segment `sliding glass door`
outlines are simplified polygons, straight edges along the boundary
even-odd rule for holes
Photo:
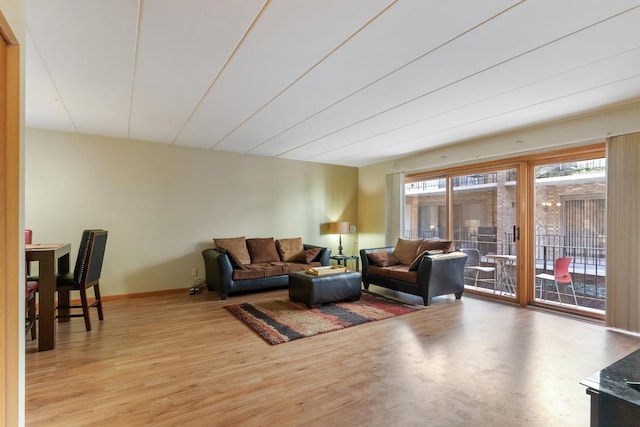
[[[485,171],[471,174],[457,175],[452,176],[452,236],[455,247],[467,252],[468,258],[465,274],[467,288],[517,299],[517,242],[519,230],[516,217],[517,195],[517,177],[516,168]]]
[[[600,144],[577,150],[566,150],[509,161],[455,168],[431,174],[423,173],[407,175],[405,179],[405,238],[452,239],[454,249],[466,252],[468,256],[465,272],[465,287],[467,291],[494,298],[510,300],[523,305],[530,304],[596,318],[603,318],[605,309],[606,245],[606,164],[604,146]]]
[[[405,186],[405,238],[447,239],[452,240],[454,249],[466,252],[468,256],[467,267],[465,271],[465,284],[468,289],[510,299],[516,299],[518,295],[517,263],[519,230],[516,216],[518,200],[517,195],[517,168],[485,170],[463,174],[452,174],[445,177],[421,177],[407,178]]]
[[[533,214],[535,231],[534,244],[534,301],[546,305],[597,313],[605,312],[606,240],[606,162],[604,158],[534,164],[534,195]]]

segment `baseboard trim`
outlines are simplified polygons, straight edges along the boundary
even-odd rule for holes
[[[167,290],[153,291],[137,293],[106,296],[102,296],[102,301],[106,302],[109,301],[130,299],[148,297],[165,295],[183,293],[188,294],[191,288],[180,288],[178,289],[171,289]],[[81,303],[80,299],[71,299],[70,302],[71,305],[80,305]],[[88,297],[89,303],[94,300],[90,294]],[[37,311],[39,312],[39,303],[37,303],[36,306]],[[57,307],[57,300],[56,305]]]
[[[136,293],[124,294],[116,295],[102,296],[102,301],[107,301],[129,299],[145,297],[165,295],[172,294],[183,293],[187,294],[190,288],[180,288],[176,289],[173,289],[154,291]]]

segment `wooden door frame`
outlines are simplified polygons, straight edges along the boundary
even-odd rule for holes
[[[24,252],[23,239],[19,238],[21,211],[20,181],[21,159],[20,155],[21,115],[21,69],[20,46],[16,37],[4,16],[0,10],[0,38],[2,42],[2,59],[0,63],[0,165],[0,253],[0,275],[2,282],[2,289],[0,293],[0,375],[2,382],[0,393],[0,423],[4,425],[24,425],[24,329],[21,325],[24,321],[24,280],[19,280],[21,270],[25,267],[19,255]]]

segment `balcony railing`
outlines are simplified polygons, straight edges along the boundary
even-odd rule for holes
[[[606,263],[605,236],[587,236],[537,235],[534,249],[535,259],[535,274],[544,273],[553,274],[553,266],[555,259],[562,257],[571,257],[570,272],[572,277],[577,300],[578,308],[601,311],[605,311],[606,271]],[[497,235],[476,233],[456,232],[454,238],[453,247],[462,249],[471,248],[479,250],[482,265],[493,266],[493,262],[486,258],[486,254],[498,254],[513,255],[517,253],[512,233],[503,233],[499,240]],[[541,299],[539,290],[535,295],[537,299],[551,303],[561,303],[565,305],[574,305],[573,294],[569,288],[563,284],[559,284],[560,295],[557,294],[553,281],[543,281],[536,279],[543,290]],[[444,233],[435,230],[418,232],[407,230],[405,236],[415,238],[424,238],[445,239]],[[478,286],[493,293],[494,285],[481,279],[490,279],[491,274],[481,273]],[[467,284],[474,283],[469,275]]]

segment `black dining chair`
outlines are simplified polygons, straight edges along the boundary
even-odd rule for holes
[[[99,284],[105,251],[108,231],[95,229],[93,230],[84,230],[81,241],[75,266],[74,272],[58,276],[57,281],[58,303],[58,318],[84,317],[86,331],[91,331],[89,308],[97,308],[99,320],[103,320],[103,314]],[[80,291],[81,305],[70,305],[70,291]],[[88,302],[87,289],[94,288],[95,299],[90,305]],[[82,313],[71,313],[70,309],[77,309],[82,307]]]

